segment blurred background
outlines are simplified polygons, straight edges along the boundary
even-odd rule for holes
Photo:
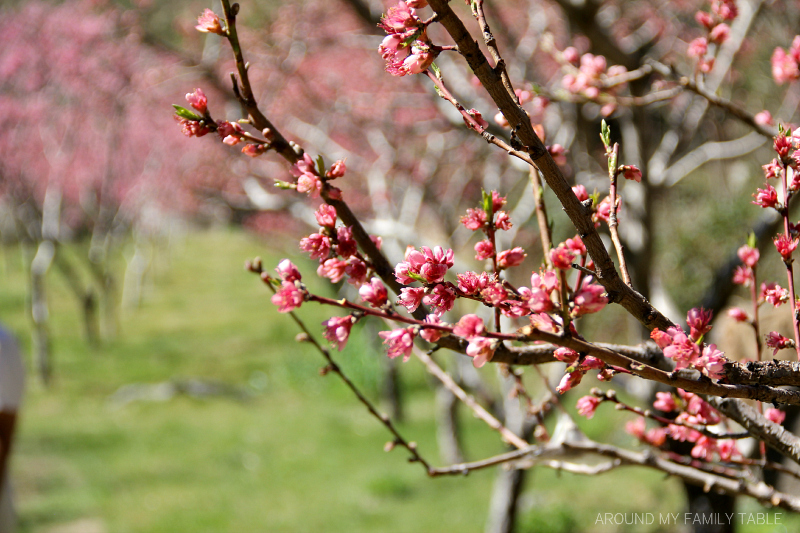
[[[687,500],[682,484],[654,472],[628,468],[590,479],[537,467],[505,487],[491,468],[458,478],[430,479],[399,450],[383,452],[388,435],[334,376],[320,376],[324,361],[314,350],[295,341],[296,327],[270,303],[267,287],[242,268],[245,260],[260,255],[269,270],[283,257],[293,257],[315,293],[353,297],[353,288],[312,278],[315,264],[298,256],[297,240],[315,230],[312,201],[271,186],[274,179],[289,179],[288,166],[271,154],[252,160],[215,138],[185,138],[172,117],[171,103],[185,105],[184,94],[202,87],[215,120],[241,118],[230,91],[231,53],[217,36],[195,32],[196,18],[207,6],[220,13],[218,2],[36,1],[3,3],[0,22],[0,321],[18,338],[28,377],[10,467],[20,531],[46,533],[372,531],[673,531],[659,526],[596,526],[598,512],[682,512]],[[389,260],[399,261],[407,244],[453,247],[459,271],[476,268],[473,234],[459,225],[459,216],[479,202],[481,187],[508,195],[513,225],[504,246],[524,246],[530,255],[517,273],[521,284],[542,263],[533,189],[527,171],[464,127],[459,114],[436,96],[426,78],[388,76],[376,51],[382,37],[376,25],[387,5],[366,0],[256,1],[241,5],[240,33],[258,101],[280,131],[329,163],[347,157],[348,174],[339,185],[371,233],[382,235]],[[700,303],[719,312],[739,295],[729,281],[736,250],[754,227],[761,244],[768,242],[772,220],[749,203],[771,157],[769,142],[726,114],[686,92],[649,107],[614,108],[608,119],[622,146],[622,161],[644,169],[643,183],[626,182],[621,226],[636,287],[676,321]],[[692,72],[686,44],[701,33],[693,17],[705,2],[561,2],[517,0],[486,5],[518,87],[550,97],[533,99],[527,109],[548,140],[567,149],[564,174],[590,191],[608,189],[598,123],[608,108],[564,92],[554,51],[571,45],[633,70],[648,56]],[[360,324],[337,361],[365,393],[396,418],[403,433],[436,465],[485,457],[505,451],[497,436],[438,389],[419,364],[390,362],[375,337],[379,324]],[[740,14],[707,82],[754,113],[767,109],[784,123],[796,121],[797,87],[775,85],[768,60],[775,46],[788,47],[800,16],[797,2],[740,1]],[[478,375],[464,357],[439,353],[439,361],[499,417],[510,417],[507,378],[487,367]],[[637,344],[647,333],[620,309],[611,308],[581,325],[588,339]],[[453,94],[489,119],[497,112],[463,65],[444,55],[437,61]],[[580,425],[591,438],[636,447],[622,428],[627,418],[608,409]],[[574,235],[554,196],[544,191],[556,242]],[[783,513],[781,527],[746,524],[737,531],[793,531],[800,521]],[[300,313],[314,332],[330,311],[305,305]],[[647,78],[621,90],[624,96],[640,96],[662,81]],[[546,390],[534,375],[525,377],[531,395],[541,399]],[[766,278],[783,268],[773,256],[759,270]],[[633,386],[619,392],[634,403],[649,393]],[[594,382],[564,398],[569,410]],[[740,499],[739,512],[771,512]],[[551,364],[556,383],[564,366]],[[446,41],[434,27],[434,42]]]

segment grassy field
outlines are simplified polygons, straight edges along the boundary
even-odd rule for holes
[[[30,375],[12,469],[23,533],[231,532],[478,532],[483,530],[494,473],[488,470],[457,478],[427,479],[419,466],[407,464],[404,451],[383,452],[388,435],[333,375],[319,376],[323,360],[309,346],[295,343],[296,327],[269,302],[267,289],[241,266],[246,258],[270,255],[265,244],[236,231],[192,233],[162,257],[140,307],[122,312],[118,335],[94,351],[86,346],[76,305],[56,274],[49,276],[55,382],[46,390]],[[599,478],[584,478],[536,468],[529,478],[523,500],[522,531],[657,531],[659,527],[605,528],[594,525],[599,512],[677,513],[683,510],[680,484],[651,471],[624,469]],[[422,367],[413,360],[402,367],[407,417],[399,427],[437,465],[432,394]],[[29,352],[29,322],[25,311],[26,277],[16,248],[3,251],[0,290],[0,319],[10,325]],[[345,370],[372,398],[377,398],[385,358],[356,334],[338,359]],[[193,379],[227,386],[246,394],[246,399],[229,395],[157,397],[158,388],[150,399],[121,403],[118,390],[132,383],[147,386]],[[495,434],[464,413],[468,458],[473,459],[504,451]],[[587,433],[632,443],[601,414],[585,424]],[[324,309],[304,306],[300,312],[314,331],[326,316]],[[772,526],[741,531],[776,531]],[[761,510],[744,501],[742,510]],[[265,261],[271,267],[279,257]]]

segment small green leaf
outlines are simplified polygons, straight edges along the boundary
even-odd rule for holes
[[[601,123],[601,131],[600,136],[601,140],[608,151],[610,145],[610,128],[604,119],[603,119]]]
[[[172,104],[175,109],[176,115],[184,119],[188,120],[199,121],[203,119],[203,117],[184,107],[174,104]]]
[[[491,221],[493,218],[493,207],[492,194],[487,192],[482,189],[482,206],[487,216],[487,220]]]
[[[275,187],[282,189],[295,189],[296,185],[292,183],[286,182],[287,181],[276,180],[274,184]]]
[[[320,176],[324,176],[325,172],[325,167],[324,160],[322,155],[319,155],[316,160],[317,168],[318,172]]]
[[[757,245],[756,237],[754,232],[751,232],[748,236],[747,240],[747,244],[750,248],[754,248],[755,249]]]
[[[409,277],[415,280],[423,283],[427,283],[424,277],[419,274],[410,271],[406,273],[408,277]]]
[[[437,79],[442,80],[442,77],[441,72],[438,66],[434,63],[433,62],[430,66],[430,67]],[[437,93],[441,95],[437,87]]]

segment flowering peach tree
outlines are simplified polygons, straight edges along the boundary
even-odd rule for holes
[[[281,157],[289,166],[272,181],[287,194],[303,195],[312,203],[316,230],[299,237],[299,248],[318,263],[316,275],[351,287],[340,300],[311,292],[303,281],[307,276],[289,258],[268,267],[259,258],[246,263],[275,292],[271,302],[300,325],[304,337],[328,360],[327,370],[338,374],[393,436],[387,449],[402,446],[429,476],[454,475],[509,462],[518,468],[539,464],[590,476],[627,464],[656,469],[714,493],[748,496],[765,505],[800,511],[800,499],[762,481],[762,470],[799,476],[800,439],[782,426],[786,406],[799,405],[799,362],[761,360],[764,349],[800,356],[800,336],[792,261],[800,226],[791,222],[790,205],[799,186],[800,132],[791,127],[794,87],[778,110],[749,112],[745,103],[719,96],[737,73],[731,65],[745,43],[763,3],[726,0],[694,3],[587,3],[582,9],[569,3],[532,3],[537,13],[515,18],[526,2],[493,5],[483,1],[408,0],[388,6],[378,25],[384,34],[371,56],[359,56],[351,68],[385,69],[374,97],[383,102],[392,89],[386,85],[414,78],[453,120],[448,125],[483,142],[514,171],[525,174],[538,234],[519,232],[520,191],[499,183],[474,191],[449,226],[452,241],[435,243],[420,234],[387,250],[387,241],[401,241],[397,231],[382,236],[358,214],[364,195],[348,161],[309,153],[317,149],[290,141],[270,118],[252,77],[259,65],[249,63],[236,25],[240,6],[223,0],[221,14],[207,9],[198,17],[197,31],[218,35],[230,45],[234,61],[233,93],[241,109],[240,119],[223,118],[222,102],[210,101],[199,87],[186,94],[187,107],[176,105],[176,118],[185,136],[210,137],[253,158]],[[747,362],[709,342],[714,314],[725,304],[696,305],[684,316],[659,311],[642,293],[651,293],[647,266],[652,249],[647,210],[630,201],[623,212],[622,192],[649,203],[657,188],[676,183],[709,161],[732,159],[760,148],[766,184],[752,192],[752,211],[762,210],[771,230],[754,232],[735,249],[736,265],[714,297],[743,285],[750,293],[751,309],[730,308],[729,318],[751,325],[758,360]],[[478,461],[436,468],[348,379],[318,335],[340,351],[345,347],[356,322],[376,319],[387,326],[379,335],[389,358],[416,359],[516,450]],[[464,355],[478,369],[494,363],[515,383],[511,396],[524,403],[534,431],[511,430],[470,395],[430,356],[442,348]],[[641,442],[643,452],[593,441],[576,431],[566,438],[550,437],[542,416],[572,389],[580,390],[576,413],[590,419],[605,402],[628,414],[626,430]],[[591,315],[608,313],[613,306],[625,310],[647,333],[648,341],[629,345],[587,327]],[[771,55],[771,88],[800,78],[800,35],[787,50],[778,46]],[[558,366],[561,375],[538,406],[525,389],[522,369]],[[640,405],[625,403],[613,389],[635,379],[656,383],[658,392]],[[710,114],[741,137],[697,146],[695,137]],[[763,305],[784,306],[791,315],[792,330],[766,332],[758,314]],[[785,287],[756,275],[762,254],[777,254],[786,270]],[[321,329],[305,326],[296,310],[315,303],[332,311]],[[544,190],[556,198],[567,218],[547,213]],[[601,455],[602,464],[580,462],[581,454]],[[788,467],[767,457],[767,448],[781,453]],[[589,379],[605,383],[603,390],[587,385]],[[577,108],[582,116],[564,116]]]

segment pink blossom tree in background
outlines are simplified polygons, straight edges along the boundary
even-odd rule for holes
[[[254,158],[266,159],[271,151],[292,166],[289,172],[265,160],[263,181],[308,197],[317,210],[300,215],[318,228],[299,239],[299,247],[320,264],[316,274],[342,284],[342,300],[309,292],[302,272],[286,259],[274,270],[255,259],[247,265],[275,290],[272,303],[295,318],[309,341],[394,437],[387,449],[402,446],[432,476],[459,474],[504,463],[513,465],[487,529],[512,530],[522,470],[537,464],[592,476],[628,464],[658,469],[710,494],[704,499],[688,491],[696,510],[732,508],[732,497],[745,494],[765,505],[797,511],[799,498],[772,486],[775,472],[797,477],[798,438],[780,425],[789,406],[797,405],[797,363],[762,361],[763,352],[800,354],[792,259],[798,232],[790,217],[799,143],[792,127],[798,91],[775,86],[799,78],[800,43],[782,23],[793,6],[731,1],[656,3],[483,2],[406,1],[383,7],[382,38],[368,38],[375,5],[352,0],[348,12],[340,5],[309,3],[286,5],[265,36],[236,27],[240,7],[223,0],[221,13],[206,10],[198,19],[197,30],[222,37],[234,54],[233,91],[243,112],[239,120],[198,90],[186,97],[190,106],[178,110],[185,135],[208,134]],[[342,351],[355,323],[379,318],[389,326],[379,334],[390,358],[417,358],[446,388],[517,450],[478,461],[437,468],[350,381],[296,310],[312,302],[339,309],[323,325],[322,336]],[[563,408],[565,392],[583,387],[577,413],[590,418],[606,402],[629,414],[626,429],[642,443],[644,452],[589,440]],[[454,379],[431,355],[444,347],[481,369],[494,362],[504,383],[501,420],[465,389],[482,390],[479,379]],[[752,309],[732,308],[730,319],[749,325],[756,361],[736,363],[748,354],[743,347],[709,343],[714,318],[740,284],[749,290]],[[785,331],[763,332],[758,309],[784,306],[791,326]],[[651,383],[652,398],[638,406],[622,401],[613,390],[641,380]],[[703,265],[694,279],[669,267],[685,259],[674,234],[690,233],[691,264]],[[690,210],[712,198],[743,214],[734,229],[714,206],[695,217]],[[784,282],[756,277],[762,253],[784,265]],[[696,200],[677,187],[696,174],[713,181]],[[527,366],[548,383],[542,398],[528,394]],[[561,413],[552,436],[543,421],[553,407]],[[597,328],[605,313],[618,328]],[[748,185],[760,174],[768,179],[764,188]],[[605,390],[586,386],[595,373]],[[768,456],[767,450],[779,452],[788,467]],[[555,212],[554,195],[569,220]],[[678,305],[691,307],[683,323]],[[587,455],[604,458],[600,463],[580,460]],[[619,314],[620,307],[644,329]],[[554,366],[562,377],[549,382]]]
[[[132,237],[135,245],[123,290],[135,291],[139,278],[147,267],[153,242],[165,238],[178,218],[207,216],[209,190],[216,198],[233,186],[239,192],[238,180],[231,181],[232,173],[220,171],[225,167],[225,152],[215,147],[200,148],[174,136],[172,118],[148,112],[172,100],[187,76],[192,76],[175,55],[160,51],[142,42],[142,29],[136,11],[124,11],[92,2],[70,2],[57,5],[33,2],[6,12],[0,21],[0,153],[0,209],[3,241],[23,243],[30,262],[32,315],[35,327],[34,346],[40,374],[46,382],[51,372],[47,326],[46,274],[53,264],[74,292],[84,315],[88,340],[96,345],[100,333],[98,303],[103,312],[105,331],[113,333],[122,282],[117,271],[122,248]]]
[[[42,374],[47,377],[45,275],[52,263],[66,277],[86,312],[88,336],[96,336],[91,315],[98,292],[106,310],[115,308],[119,283],[113,260],[131,238],[136,245],[125,280],[169,219],[206,218],[224,211],[255,231],[293,233],[300,253],[318,263],[317,274],[336,284],[337,298],[311,292],[302,281],[314,275],[287,259],[275,265],[247,263],[275,292],[272,303],[298,321],[304,336],[392,435],[387,450],[401,446],[431,476],[454,475],[503,464],[490,499],[487,531],[512,531],[526,470],[536,465],[592,476],[629,464],[654,469],[684,480],[692,512],[731,512],[736,495],[795,512],[800,500],[779,477],[797,478],[800,443],[785,418],[800,401],[796,362],[766,360],[800,353],[792,258],[799,232],[790,215],[800,141],[795,134],[800,45],[790,22],[800,14],[797,4],[754,0],[685,2],[513,1],[289,2],[239,6],[223,0],[219,9],[176,23],[180,45],[151,31],[155,4],[124,10],[93,2],[31,3],[7,12],[0,23],[0,208],[4,241],[25,243],[31,265],[33,310]],[[334,362],[328,343],[347,354],[348,338],[357,322],[389,356],[394,377],[413,356],[436,378],[442,468],[397,429]],[[486,459],[467,461],[458,429],[458,409],[466,409],[488,424],[512,450]],[[581,416],[589,417],[615,403],[615,420],[642,444],[635,450],[592,440],[581,431]],[[321,327],[303,324],[301,306],[325,304],[332,311]],[[725,333],[738,325],[745,330],[743,343]],[[163,113],[167,102],[180,104],[174,119]],[[784,320],[779,327],[766,318],[774,309]]]

